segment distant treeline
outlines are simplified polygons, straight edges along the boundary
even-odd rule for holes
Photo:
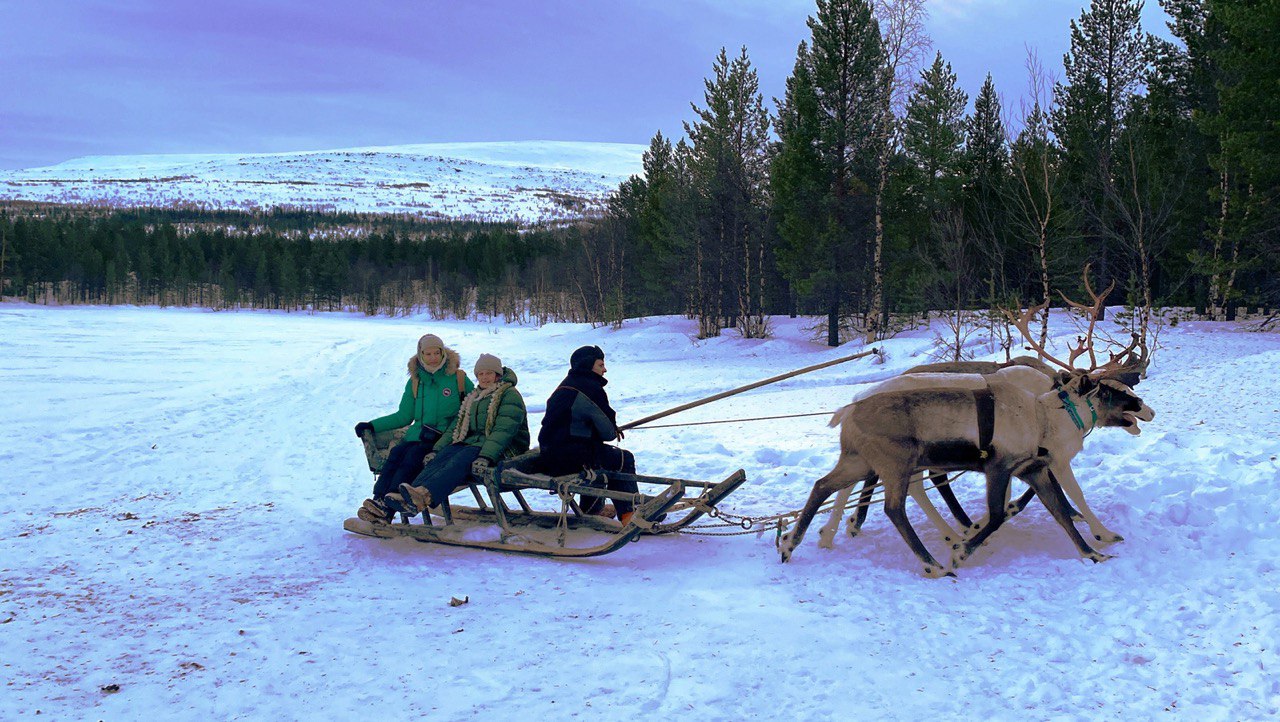
[[[458,221],[435,221],[409,216],[281,210],[263,212],[187,209],[141,209],[119,210],[13,202],[0,206],[0,244],[4,248],[0,270],[7,294],[34,302],[197,306],[217,308],[315,309],[320,310],[358,309],[369,314],[404,314],[426,310],[438,316],[468,317],[478,313],[534,320],[583,320],[587,318],[571,264],[577,230],[520,229],[511,224]]]
[[[1132,306],[1135,329],[1144,333],[1154,307],[1190,306],[1211,317],[1230,317],[1238,306],[1274,308],[1280,300],[1280,108],[1275,90],[1280,4],[1232,0],[1161,0],[1177,43],[1156,38],[1141,29],[1139,0],[1095,0],[1072,24],[1060,82],[1030,55],[1026,104],[1007,110],[989,75],[972,105],[942,54],[934,54],[924,33],[925,0],[818,0],[783,97],[767,108],[745,48],[734,57],[721,50],[682,139],[655,135],[644,158],[644,173],[622,183],[601,215],[556,228],[292,210],[257,213],[202,209],[118,211],[12,203],[0,207],[0,279],[6,295],[66,303],[131,303],[273,308],[358,309],[371,314],[504,315],[510,318],[618,323],[626,317],[686,313],[707,337],[731,327],[750,337],[767,335],[769,314],[823,315],[827,342],[882,337],[929,309],[947,312],[956,330],[953,352],[960,353],[960,326],[976,323],[974,312],[1083,298],[1082,269],[1089,265],[1096,292],[1115,284],[1106,302]]]

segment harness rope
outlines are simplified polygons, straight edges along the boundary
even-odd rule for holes
[[[639,427],[635,427],[631,430],[644,430],[662,428],[670,428],[688,426],[731,423],[750,422],[755,421],[797,418],[811,416],[830,416],[833,412],[828,411],[824,412],[818,412],[784,415],[731,419],[690,422],[679,424],[672,424],[650,425]]]

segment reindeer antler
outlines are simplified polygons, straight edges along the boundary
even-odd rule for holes
[[[1093,302],[1087,305],[1072,300],[1059,290],[1058,292],[1068,306],[1081,312],[1088,320],[1088,328],[1085,336],[1079,337],[1079,345],[1071,358],[1073,363],[1075,358],[1087,350],[1089,354],[1090,364],[1090,373],[1099,368],[1094,348],[1094,338],[1095,326],[1101,314],[1105,298],[1114,290],[1116,283],[1114,279],[1101,296],[1094,292],[1089,277],[1091,263],[1085,265],[1082,273],[1085,289],[1091,298]]]
[[[1110,354],[1110,360],[1100,366],[1090,370],[1091,375],[1100,376],[1116,370],[1126,369],[1132,365],[1134,360],[1132,352],[1140,343],[1140,336],[1135,333],[1131,333],[1132,339],[1129,345],[1117,353]],[[1146,351],[1145,344],[1141,344],[1144,350],[1143,357],[1145,359]]]
[[[1037,306],[1030,307],[1020,315],[1016,315],[1010,310],[1005,311],[1006,315],[1022,335],[1027,344],[1026,349],[1034,351],[1043,359],[1059,366],[1068,371],[1074,371],[1073,360],[1084,350],[1073,351],[1070,357],[1071,363],[1065,363],[1050,355],[1042,345],[1036,342],[1029,328],[1030,320],[1039,313],[1045,311],[1050,303],[1047,301]]]

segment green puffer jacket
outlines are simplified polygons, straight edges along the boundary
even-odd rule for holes
[[[396,412],[371,420],[374,430],[378,432],[410,426],[404,437],[405,441],[418,441],[424,424],[443,432],[454,421],[462,400],[474,387],[473,383],[459,367],[460,357],[454,350],[445,349],[446,362],[435,372],[429,372],[420,366],[416,355],[409,360],[410,377]],[[463,390],[459,393],[459,379]]]
[[[493,462],[523,453],[529,449],[530,436],[525,405],[520,393],[516,388],[517,374],[505,366],[499,382],[499,388],[492,394],[476,400],[465,414],[465,421],[461,413],[451,423],[435,446],[433,451],[438,451],[455,442],[454,436],[459,423],[465,423],[464,430],[458,443],[480,447],[480,457]],[[498,405],[494,414],[489,412],[496,399]],[[476,394],[481,392],[477,387]]]

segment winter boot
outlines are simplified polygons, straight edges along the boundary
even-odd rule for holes
[[[373,499],[366,499],[357,513],[357,517],[365,521],[372,523],[389,523],[392,516],[392,512],[381,500]]]
[[[387,507],[394,512],[402,513],[407,519],[415,516],[419,511],[399,494],[392,493],[386,495],[383,500]]]
[[[618,515],[618,521],[625,527],[631,520],[635,512],[627,511],[629,512],[624,512]]]
[[[403,499],[402,504],[413,507],[424,512],[434,505],[432,497],[430,493],[426,488],[414,486],[403,482],[399,487],[400,493],[398,496]]]

